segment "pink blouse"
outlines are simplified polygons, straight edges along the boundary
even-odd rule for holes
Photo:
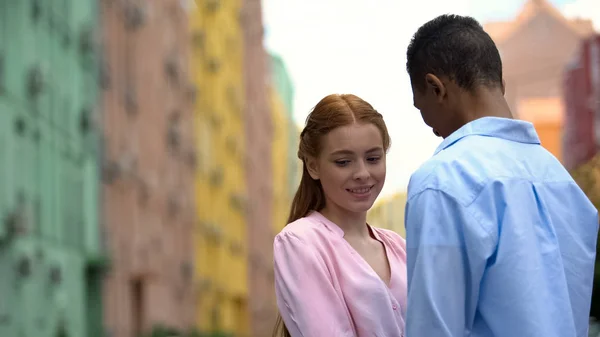
[[[288,225],[275,237],[274,252],[275,286],[279,311],[292,337],[335,337],[340,336],[367,337],[403,337],[405,323],[407,286],[405,241],[400,235],[388,230],[371,227],[374,236],[385,246],[391,270],[390,287],[386,285],[371,267],[343,237],[344,233],[341,228],[317,212],[313,213]]]

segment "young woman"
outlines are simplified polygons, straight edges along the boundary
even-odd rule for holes
[[[367,212],[372,206],[383,186],[386,174],[386,153],[391,142],[383,118],[371,105],[354,95],[329,95],[320,101],[308,117],[301,138],[298,155],[303,162],[303,172],[299,188],[294,198],[288,224],[274,239],[274,260],[276,295],[280,315],[275,332],[276,336],[307,337],[369,336],[392,337],[403,337],[406,308],[406,256],[404,239],[394,232],[369,226],[366,221]]]

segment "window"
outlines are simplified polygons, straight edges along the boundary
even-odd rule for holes
[[[198,158],[198,168],[200,173],[205,174],[209,171],[209,163],[212,157],[211,148],[211,132],[210,128],[204,120],[200,120],[199,124],[198,133],[198,142],[199,140],[198,149],[199,153]]]
[[[134,334],[135,336],[139,336],[143,331],[144,308],[145,304],[144,291],[144,284],[143,279],[140,278],[132,280],[131,285],[131,303],[132,315],[133,319],[132,322]]]

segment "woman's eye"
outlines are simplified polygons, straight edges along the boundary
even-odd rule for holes
[[[351,161],[347,160],[339,160],[335,161],[336,165],[340,166],[344,166],[348,164]]]
[[[380,159],[380,157],[371,157],[367,159],[369,162],[378,162]]]

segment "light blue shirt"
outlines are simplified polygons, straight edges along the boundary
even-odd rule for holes
[[[405,218],[407,238],[408,294],[406,329],[408,337],[587,337],[598,229],[598,212],[556,158],[543,148],[532,123],[517,120],[487,117],[468,123],[444,140],[433,157],[414,173],[409,184]]]

